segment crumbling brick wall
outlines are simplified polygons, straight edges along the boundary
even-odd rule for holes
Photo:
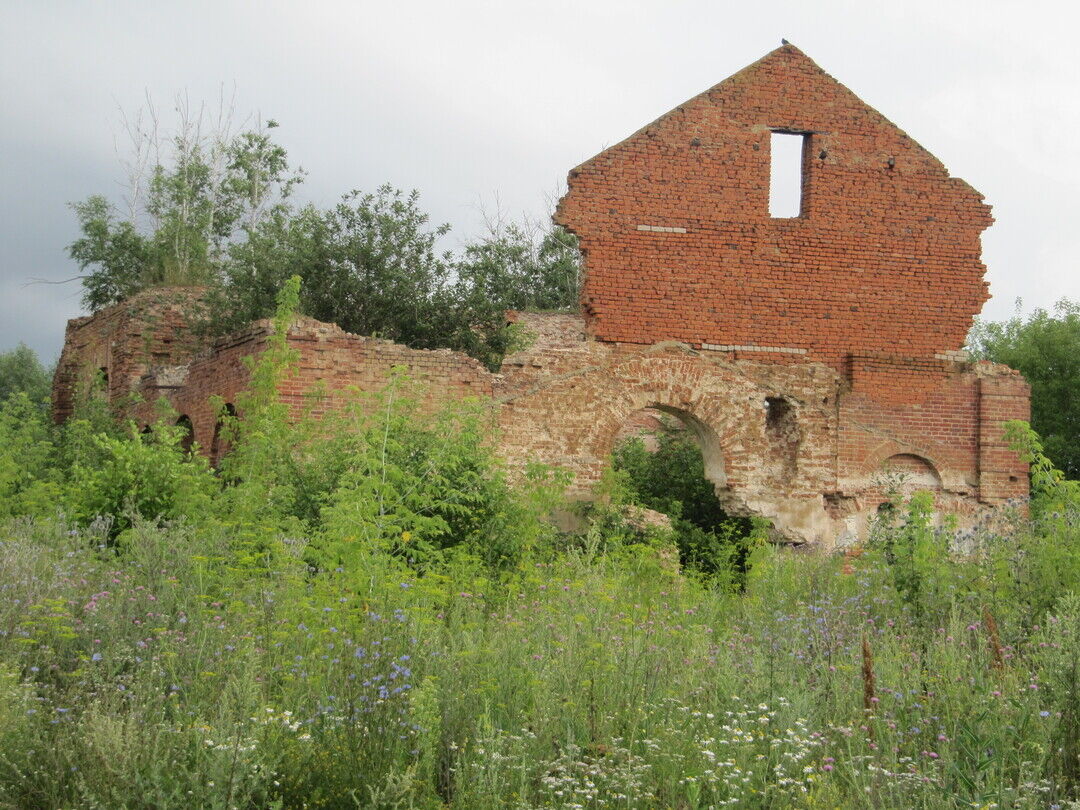
[[[449,350],[415,350],[390,341],[353,335],[332,324],[297,317],[287,333],[288,346],[296,352],[296,362],[278,388],[283,401],[289,404],[294,415],[308,413],[316,418],[337,407],[353,391],[376,391],[386,386],[392,374],[399,371],[421,384],[420,391],[430,409],[453,399],[492,398],[492,375],[478,361]],[[179,377],[175,368],[167,366],[149,371],[139,382],[140,403],[130,411],[141,423],[148,424],[157,417],[156,400],[164,396],[178,416],[186,416],[192,423],[195,441],[205,450],[213,447],[219,413],[211,399],[235,407],[239,393],[247,389],[250,381],[250,361],[265,350],[273,325],[265,320],[256,322],[241,332],[221,338],[184,368]]]
[[[879,351],[926,357],[962,347],[973,318],[988,296],[978,236],[993,220],[980,195],[905,134],[826,73],[795,47],[787,44],[572,170],[555,219],[578,235],[587,263],[583,299],[589,333],[599,340],[648,344],[673,339],[704,348],[722,346],[773,347],[842,369],[850,353]],[[799,217],[776,220],[769,215],[770,135],[775,131],[804,133],[802,210]]]
[[[53,418],[61,422],[73,414],[78,397],[87,395],[92,387],[101,383],[100,394],[116,405],[128,396],[151,367],[187,363],[203,343],[191,328],[191,320],[203,293],[201,288],[170,287],[147,290],[127,300],[104,309],[92,316],[72,319],[68,322],[62,352],[57,365],[52,391]]]
[[[786,539],[827,545],[858,539],[894,484],[934,490],[939,506],[973,522],[982,511],[1027,494],[1027,469],[1003,439],[1003,421],[1028,418],[1028,386],[1016,371],[970,360],[960,351],[973,317],[987,297],[978,238],[992,220],[981,196],[791,45],[783,47],[573,170],[556,219],[579,236],[586,261],[581,313],[509,313],[530,340],[493,375],[471,358],[449,351],[418,351],[306,319],[295,322],[287,339],[301,359],[280,394],[295,410],[337,408],[349,390],[381,388],[396,366],[427,385],[428,405],[475,396],[491,402],[500,453],[513,468],[535,459],[574,471],[573,491],[585,498],[600,475],[614,443],[649,412],[676,416],[702,447],[707,475],[730,512],[768,517]],[[260,321],[201,350],[183,323],[192,292],[146,292],[121,305],[70,323],[53,395],[58,419],[70,415],[80,383],[104,368],[111,401],[142,422],[155,418],[154,400],[164,396],[190,422],[199,445],[213,449],[217,417],[210,396],[231,404],[248,383],[246,358],[264,350],[270,324]],[[774,130],[803,133],[802,202],[800,216],[777,220],[768,213],[770,136]],[[124,405],[132,391],[141,395],[142,404]]]

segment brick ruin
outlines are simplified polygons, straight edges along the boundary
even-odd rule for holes
[[[940,511],[958,514],[962,525],[1028,492],[1027,468],[1003,441],[1002,421],[1029,418],[1029,388],[1017,371],[968,359],[962,348],[972,320],[988,297],[979,234],[993,222],[982,196],[793,46],[785,45],[572,170],[554,219],[579,237],[585,262],[580,314],[511,313],[533,339],[527,349],[507,357],[496,374],[459,352],[415,350],[300,317],[288,333],[300,366],[280,394],[299,409],[314,388],[329,393],[317,411],[351,388],[379,388],[396,365],[425,382],[433,402],[456,397],[490,398],[499,424],[498,449],[512,466],[534,459],[573,469],[575,494],[585,497],[603,469],[616,438],[655,412],[673,415],[702,446],[708,475],[729,512],[769,517],[782,538],[830,547],[859,539],[886,496],[887,483],[934,491]],[[202,348],[185,323],[197,291],[173,288],[147,291],[95,315],[70,321],[54,387],[55,417],[64,420],[95,374],[104,374],[108,399],[139,422],[154,419],[154,401],[164,396],[191,426],[194,440],[213,457],[221,453],[210,395],[231,403],[248,382],[243,358],[261,351],[271,327],[264,320]],[[796,216],[770,216],[770,147],[778,133],[801,138],[801,202]]]

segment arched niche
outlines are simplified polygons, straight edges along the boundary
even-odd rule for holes
[[[937,491],[942,488],[941,477],[933,463],[924,457],[908,453],[900,453],[887,457],[880,466],[880,472],[887,482],[904,492],[924,490]]]
[[[232,403],[226,403],[222,408],[214,428],[210,451],[210,458],[212,466],[217,467],[221,460],[230,450],[230,442],[221,434],[226,422],[236,418],[237,412]]]

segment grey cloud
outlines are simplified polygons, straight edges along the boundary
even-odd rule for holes
[[[1006,2],[920,2],[886,5],[854,0],[752,4],[634,0],[507,2],[475,0],[397,4],[343,0],[308,3],[187,2],[83,4],[44,0],[36,3],[5,3],[0,12],[0,351],[23,339],[46,357],[56,355],[66,318],[78,313],[78,286],[25,285],[28,277],[66,278],[75,272],[63,249],[76,233],[68,203],[94,193],[118,194],[121,171],[115,151],[119,107],[134,110],[148,90],[165,114],[175,93],[211,100],[235,87],[240,112],[258,111],[281,121],[280,137],[295,160],[311,171],[303,196],[326,205],[351,188],[370,189],[385,181],[418,190],[433,220],[454,225],[453,245],[481,228],[481,206],[539,216],[571,167],[764,54],[787,37],[986,195],[999,222],[986,234],[984,257],[995,298],[984,311],[995,318],[1010,315],[1017,294],[1029,306],[1048,306],[1061,295],[1080,296],[1073,269],[1080,233],[1069,220],[1080,172],[1074,141],[1078,112],[1062,89],[1077,86],[1080,51],[1047,44],[1074,26],[1080,14],[1065,3],[1029,4],[1022,15]]]

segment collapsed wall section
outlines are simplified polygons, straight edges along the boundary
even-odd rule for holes
[[[144,291],[127,300],[99,311],[92,316],[72,319],[67,324],[64,344],[54,377],[51,399],[54,419],[59,422],[72,416],[80,397],[86,396],[95,388],[95,394],[117,405],[137,386],[142,376],[155,366],[184,364],[198,352],[203,343],[191,328],[191,320],[198,308],[202,293],[201,288],[163,287]]]
[[[307,318],[296,318],[287,333],[287,344],[296,354],[296,363],[279,385],[279,394],[296,418],[304,413],[316,418],[341,407],[355,393],[382,390],[394,373],[400,373],[421,384],[418,388],[425,408],[433,409],[456,399],[492,397],[492,375],[477,360],[449,350],[417,350],[389,341],[350,334],[336,326]],[[265,350],[273,326],[269,321],[257,321],[247,329],[221,339],[180,372],[169,366],[150,372],[138,383],[142,401],[133,413],[147,424],[156,418],[155,400],[164,396],[174,410],[191,421],[195,441],[206,451],[214,446],[219,412],[212,404],[212,398],[235,409],[239,393],[250,387],[250,363]]]
[[[971,362],[960,349],[986,294],[978,235],[992,220],[981,196],[792,46],[786,45],[572,171],[556,219],[579,236],[586,263],[581,313],[509,313],[526,337],[525,347],[506,358],[498,375],[458,352],[415,350],[300,317],[287,334],[299,361],[278,392],[294,413],[322,414],[344,403],[350,392],[382,389],[397,368],[426,385],[426,407],[473,396],[490,402],[500,429],[492,438],[512,469],[540,460],[575,472],[574,493],[586,498],[629,420],[644,409],[677,417],[701,445],[707,476],[731,513],[768,517],[785,539],[828,546],[865,536],[868,522],[896,487],[932,489],[940,506],[972,522],[981,511],[1027,495],[1027,469],[1004,440],[1004,421],[1029,418],[1029,389],[1021,376],[1005,367]],[[187,324],[198,290],[152,290],[91,317],[71,320],[54,385],[54,416],[65,419],[99,374],[113,407],[145,424],[157,418],[156,400],[163,397],[214,461],[220,453],[216,401],[234,409],[250,382],[249,359],[264,351],[271,327],[265,320],[204,347]],[[770,214],[770,147],[776,132],[802,138],[798,215],[781,219]]]

